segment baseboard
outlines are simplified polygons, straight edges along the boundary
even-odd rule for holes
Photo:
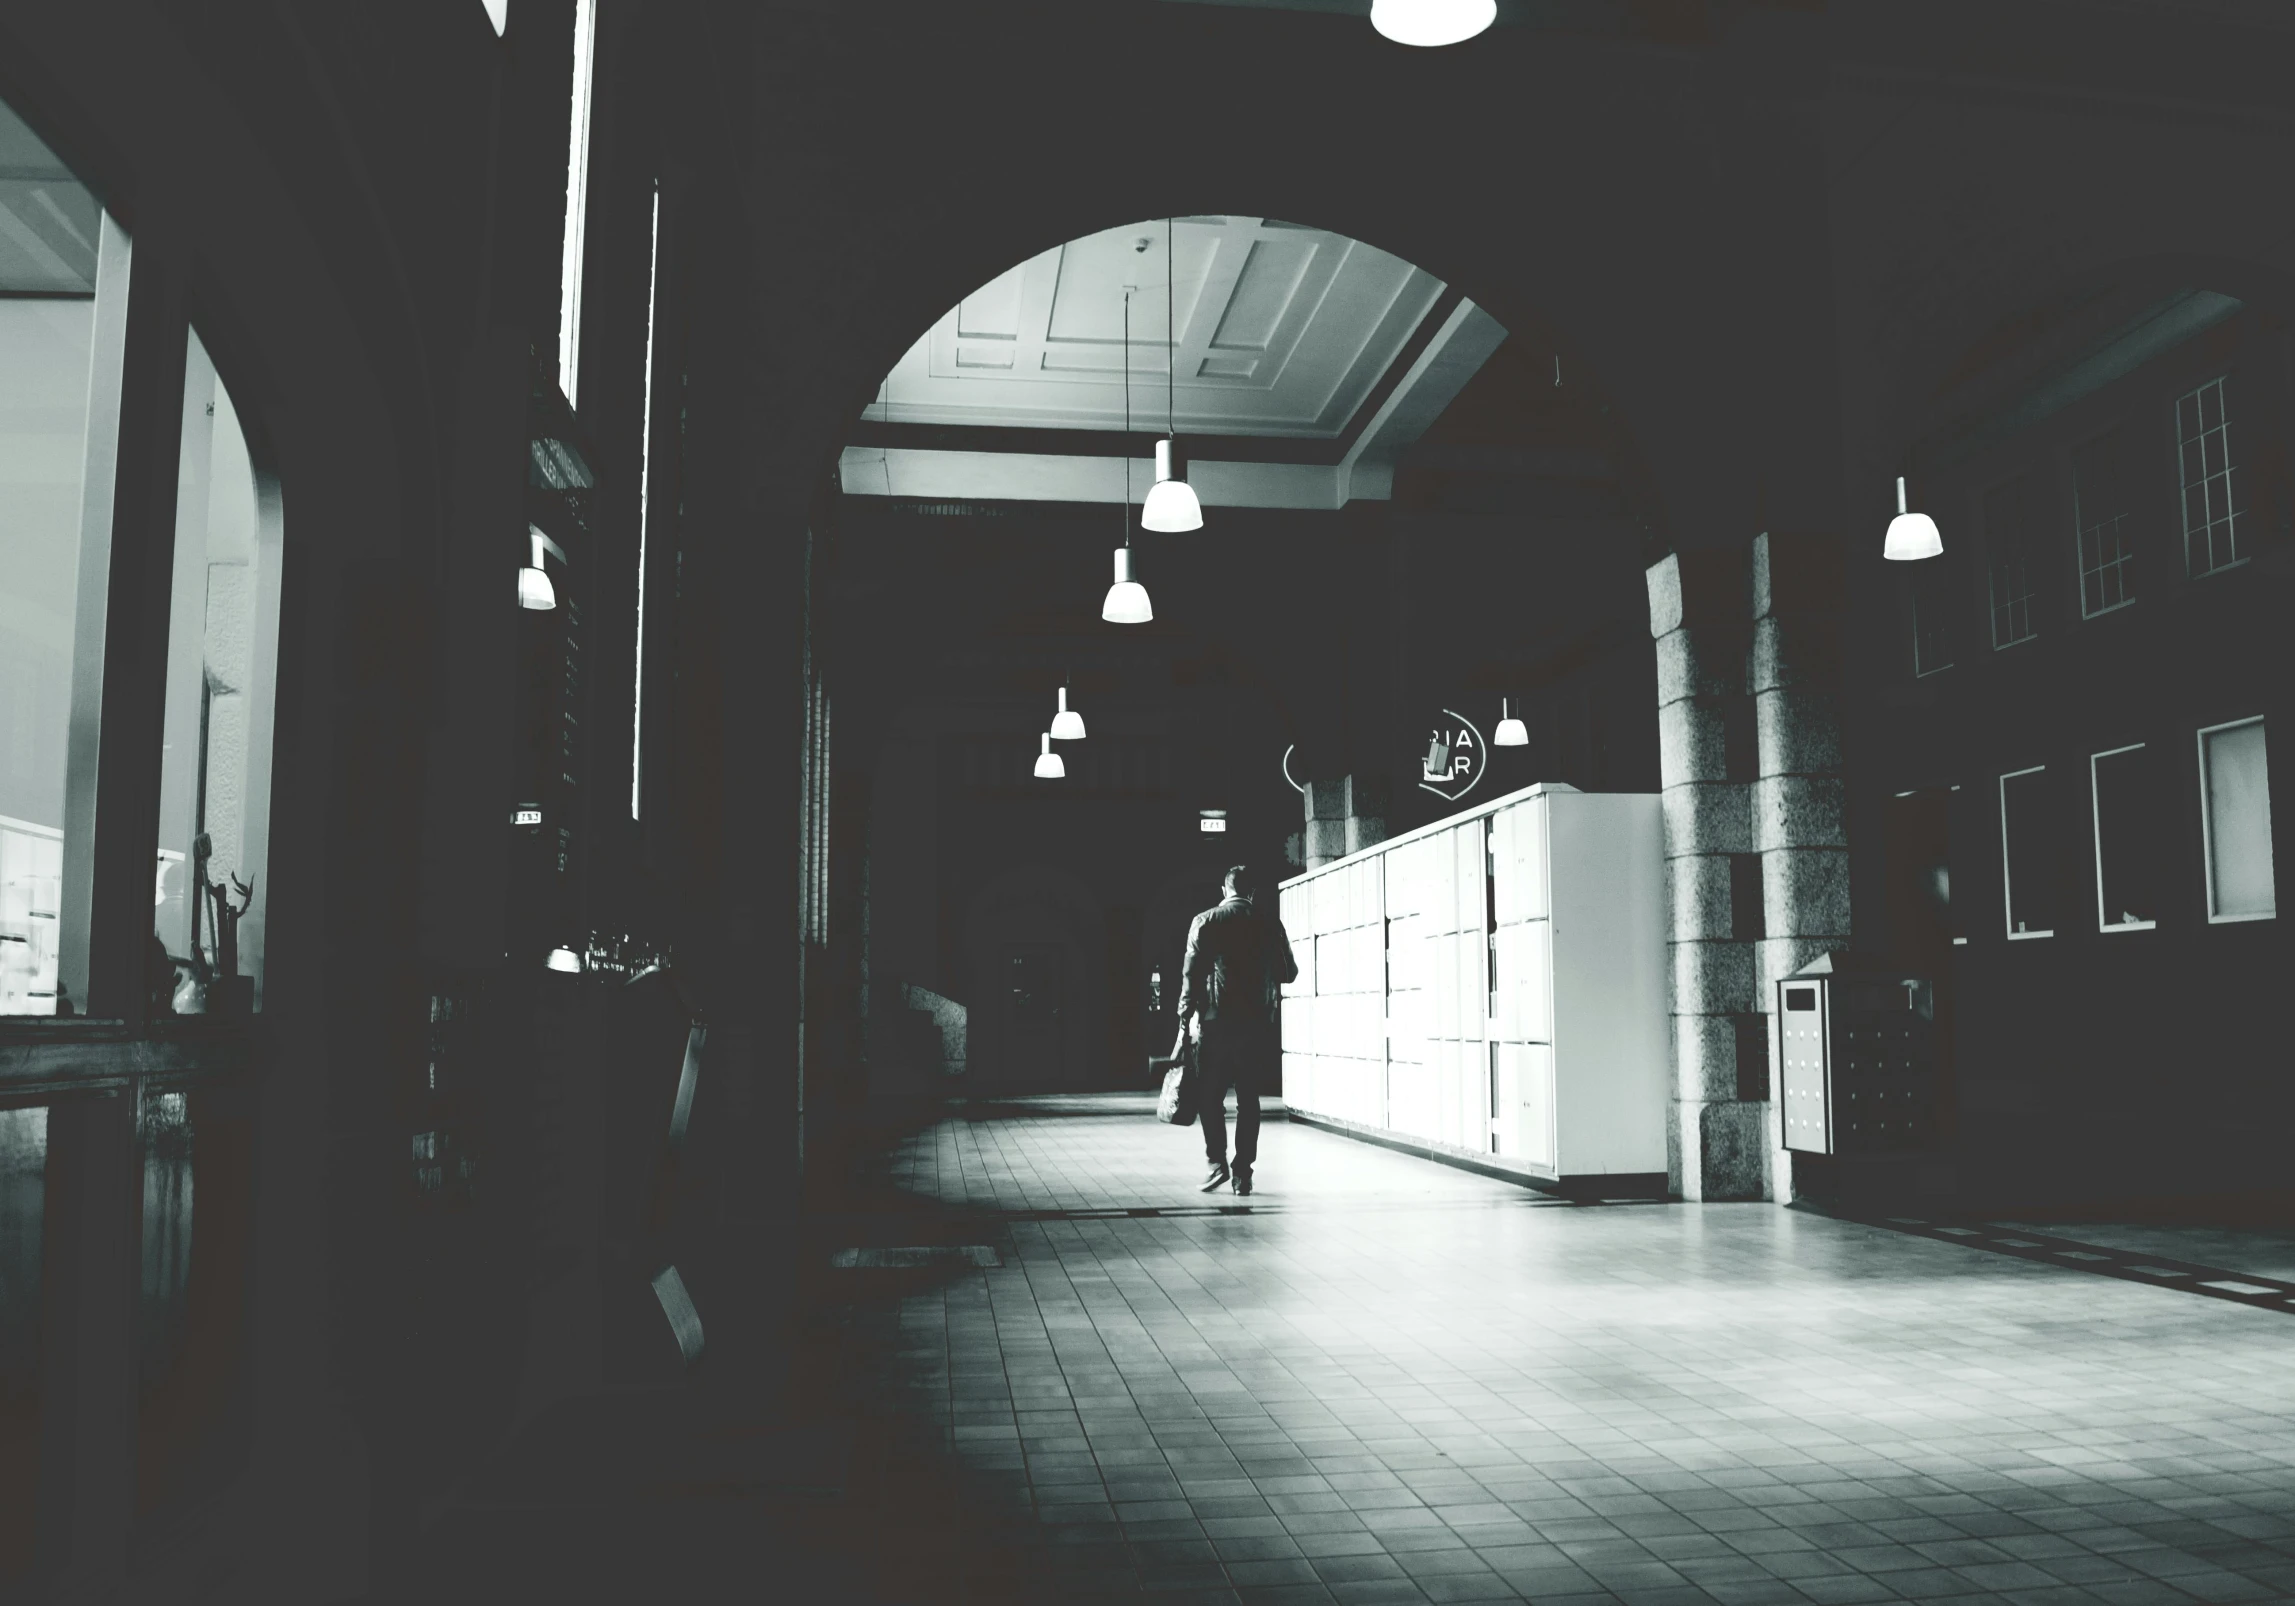
[[[1286,1112],[1290,1121],[1548,1194],[1571,1199],[1639,1199],[1664,1200],[1671,1197],[1665,1172],[1547,1176],[1470,1154],[1334,1118],[1291,1109]]]

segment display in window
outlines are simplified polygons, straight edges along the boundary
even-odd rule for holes
[[[238,413],[196,333],[188,343],[170,619],[154,937],[155,1009],[177,1013],[244,1014],[259,1007],[265,948],[269,784],[279,599],[279,549],[275,499],[256,477]]]

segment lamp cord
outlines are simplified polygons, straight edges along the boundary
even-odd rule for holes
[[[1173,249],[1174,220],[1167,217],[1166,241],[1167,247],[1167,438],[1175,437],[1176,342]]]
[[[1129,442],[1130,430],[1128,353],[1129,349],[1129,306],[1133,291],[1131,287],[1126,287],[1123,306],[1123,352],[1124,430],[1121,446],[1124,467],[1125,487],[1121,510],[1124,529],[1124,545],[1128,547],[1130,538],[1129,507],[1130,469]]]

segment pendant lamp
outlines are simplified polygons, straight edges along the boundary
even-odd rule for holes
[[[1052,738],[1048,732],[1041,736],[1040,754],[1035,763],[1033,773],[1036,778],[1051,779],[1065,778],[1064,762],[1060,756],[1052,751],[1050,745]]]
[[[1940,556],[1943,549],[1937,525],[1929,515],[1907,511],[1905,478],[1899,475],[1897,482],[1899,511],[1887,528],[1883,556],[1888,560],[1910,561]]]
[[[1192,531],[1204,526],[1199,498],[1176,463],[1175,439],[1176,339],[1172,233],[1173,221],[1167,218],[1167,435],[1155,446],[1156,482],[1144,501],[1141,523],[1144,529],[1164,533]]]
[[[1435,47],[1462,42],[1488,29],[1496,17],[1496,0],[1373,0],[1370,16],[1373,27],[1385,38],[1404,45]]]
[[[1067,688],[1064,684],[1058,692],[1058,710],[1048,732],[1050,738],[1066,741],[1080,741],[1086,738],[1086,728],[1081,714],[1068,708],[1067,701]]]
[[[1114,552],[1114,578],[1103,602],[1102,620],[1119,624],[1147,623],[1154,617],[1147,590],[1134,578],[1130,540],[1129,494],[1131,473],[1128,352],[1129,348],[1128,317],[1131,292],[1127,287],[1124,302],[1124,435],[1121,453],[1125,482],[1124,493],[1120,506],[1124,524],[1124,543]]]
[[[569,947],[561,946],[551,950],[545,960],[546,968],[554,972],[579,975],[583,969],[581,957]]]
[[[544,552],[551,544],[538,528],[530,526],[531,563],[519,571],[518,597],[521,608],[539,611],[553,609],[556,603],[554,587],[544,568]]]
[[[1522,719],[1510,713],[1507,700],[1502,697],[1502,717],[1495,730],[1493,741],[1494,746],[1518,747],[1529,745],[1525,724]]]

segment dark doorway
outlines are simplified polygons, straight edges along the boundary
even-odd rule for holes
[[[1007,1077],[1016,1084],[1040,1087],[1061,1080],[1062,948],[1057,943],[1012,943],[1006,950],[1005,976]]]
[[[1935,1039],[1938,1058],[1938,1117],[1940,1129],[1948,1134],[1955,1126],[1953,1039],[1955,959],[1951,851],[1952,787],[1921,788],[1891,798],[1883,816],[1886,872],[1886,927],[1893,957],[1910,972],[1930,979],[1934,985]]]

